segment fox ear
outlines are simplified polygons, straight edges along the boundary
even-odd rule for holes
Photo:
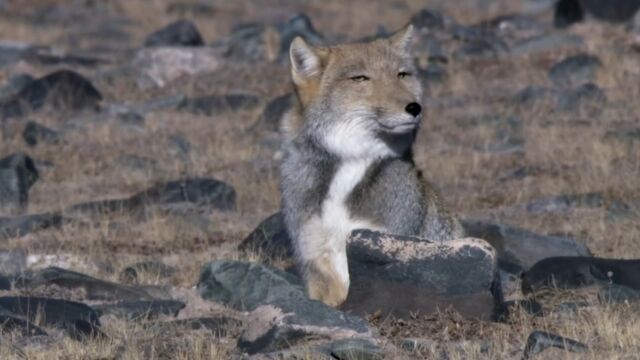
[[[403,54],[407,54],[411,52],[411,47],[412,41],[414,34],[414,26],[410,23],[403,28],[392,35],[391,35],[389,39],[393,47]]]
[[[311,46],[301,37],[297,37],[291,42],[289,53],[293,79],[295,83],[299,83],[311,77],[320,73],[321,67],[321,60],[315,49]]]

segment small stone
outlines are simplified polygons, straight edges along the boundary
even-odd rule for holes
[[[80,273],[56,267],[49,267],[39,271],[25,273],[16,279],[16,287],[23,289],[33,289],[38,287],[55,285],[62,288],[71,289],[82,289],[86,298],[90,300],[151,300],[151,296],[143,290],[99,279]]]
[[[551,347],[562,349],[571,352],[585,352],[589,349],[586,345],[577,341],[554,334],[541,331],[533,331],[528,338],[523,357],[526,360],[541,353]]]
[[[58,142],[60,138],[59,133],[45,126],[39,124],[33,121],[29,121],[25,126],[22,136],[26,143],[30,146],[35,146],[39,143],[54,144]]]
[[[571,289],[594,285],[604,286],[611,284],[625,286],[635,290],[640,290],[640,260],[628,260],[608,259],[589,257],[553,257],[539,261],[524,274],[522,281],[522,290],[525,294],[548,288]]]
[[[37,111],[48,105],[57,110],[66,111],[93,110],[97,110],[102,99],[102,95],[94,86],[90,81],[83,76],[73,71],[67,70],[59,70],[51,73],[31,82],[12,98],[6,102],[0,105],[0,112],[3,117],[22,117],[30,111]]]
[[[293,102],[293,94],[285,94],[270,101],[266,106],[257,124],[259,128],[271,131],[279,131],[282,117],[291,107]]]
[[[502,224],[498,224],[481,221],[465,220],[461,222],[467,235],[486,240],[496,249],[498,256],[498,266],[508,272],[517,274],[528,269],[542,259],[557,256],[591,256],[587,247],[568,237],[542,235],[523,229]]]
[[[29,190],[39,178],[39,174],[33,159],[27,155],[22,153],[16,153],[0,159],[0,213],[4,212],[9,213],[21,213],[27,208]]]
[[[191,22],[187,20],[181,19],[170,24],[154,32],[147,37],[143,45],[147,47],[160,46],[201,46],[205,45],[201,35],[196,26]]]
[[[602,64],[598,57],[584,53],[568,57],[559,62],[552,67],[549,72],[549,77],[556,87],[576,87],[594,81],[598,71],[602,66]]]
[[[23,296],[17,297],[6,296],[0,298],[0,307],[12,314],[28,319],[28,321],[38,321],[47,326],[53,326],[65,330],[72,338],[80,340],[86,337],[98,336],[102,334],[99,328],[100,324],[98,317],[95,311],[85,304],[65,300]]]
[[[256,252],[263,256],[273,260],[282,259],[287,259],[293,257],[293,250],[290,238],[287,231],[282,214],[279,212],[262,221],[242,242],[238,249],[245,252]]]
[[[0,217],[0,240],[3,240],[23,236],[29,233],[49,228],[58,228],[64,223],[64,219],[60,214],[50,213],[45,213],[41,214],[26,215],[14,217]]]
[[[607,102],[607,98],[603,90],[592,82],[578,86],[576,89],[563,92],[558,95],[556,108],[561,111],[569,112],[576,111],[583,107],[594,110],[599,110]]]
[[[563,50],[574,49],[579,49],[584,47],[584,40],[580,37],[573,34],[558,32],[532,36],[533,37],[523,40],[513,45],[510,50],[510,54],[518,56],[529,56],[537,54],[541,54]]]

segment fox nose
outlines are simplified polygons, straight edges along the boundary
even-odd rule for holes
[[[405,111],[415,117],[417,117],[421,112],[421,105],[415,102],[411,102],[405,107]]]

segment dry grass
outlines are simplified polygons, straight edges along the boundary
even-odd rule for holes
[[[504,96],[529,85],[550,85],[545,71],[566,53],[541,57],[462,61],[448,63],[449,82],[431,90],[431,96],[465,98],[465,106],[430,108],[416,147],[416,162],[444,194],[446,202],[462,215],[487,217],[544,233],[568,233],[584,240],[597,257],[640,258],[637,242],[640,232],[637,218],[610,222],[605,209],[583,209],[560,215],[537,215],[508,211],[508,206],[551,195],[600,191],[610,200],[640,197],[637,179],[640,175],[639,142],[604,139],[605,132],[638,125],[640,87],[637,54],[625,50],[625,35],[620,29],[588,23],[569,30],[585,36],[588,50],[599,56],[604,65],[596,82],[605,89],[611,105],[598,114],[587,110],[560,114],[545,102],[532,107],[515,107]],[[5,126],[0,155],[23,150],[38,160],[54,164],[42,167],[41,177],[31,192],[29,212],[55,211],[83,201],[127,196],[157,183],[186,176],[212,176],[232,184],[238,192],[238,209],[230,213],[200,214],[195,208],[186,216],[159,210],[143,220],[118,215],[102,221],[66,225],[62,229],[42,232],[9,241],[3,248],[27,250],[31,255],[56,254],[77,270],[116,282],[121,269],[137,261],[159,259],[179,269],[169,280],[151,276],[141,277],[142,284],[166,284],[187,289],[193,286],[203,263],[218,258],[260,258],[236,253],[235,246],[258,222],[280,207],[274,146],[263,144],[272,135],[250,129],[259,116],[260,110],[206,117],[168,110],[147,114],[143,130],[116,121],[96,121],[86,118],[70,119],[54,114],[35,114],[30,118],[55,128],[76,126],[59,145],[28,148],[19,136],[23,124],[13,123]],[[519,358],[528,334],[533,329],[552,331],[589,344],[589,353],[574,356],[583,359],[634,359],[640,347],[640,313],[635,305],[591,306],[570,314],[550,314],[542,318],[516,312],[506,324],[477,323],[445,313],[423,320],[424,326],[403,331],[392,318],[378,324],[381,329],[394,325],[392,344],[402,337],[428,337],[436,340],[484,340],[493,344],[488,353],[481,352],[477,341],[454,345],[465,351],[451,351],[450,359]],[[214,17],[198,16],[193,18],[208,43],[224,35],[237,22],[282,20],[301,10],[312,16],[317,29],[338,38],[352,39],[371,34],[379,24],[393,30],[424,5],[424,1],[372,2],[366,0],[309,2],[267,1],[256,7],[256,1],[214,2]],[[110,359],[224,359],[234,354],[234,339],[213,340],[207,335],[179,336],[145,323],[112,321],[105,324],[106,339],[81,343],[59,336],[56,341],[24,349],[28,359]],[[268,99],[290,91],[287,70],[271,63],[252,66],[233,65],[198,79],[182,79],[161,90],[140,91],[125,79],[115,83],[96,82],[109,102],[133,103],[178,93],[201,95],[243,91],[258,94]],[[27,15],[49,3],[65,5],[65,1],[21,1],[16,16],[0,20],[1,38],[66,47],[62,26],[29,23]],[[129,17],[130,45],[137,46],[149,32],[176,18],[167,14],[165,1],[107,1],[105,17]],[[464,121],[478,116],[520,118],[525,154],[489,154],[476,151],[491,142],[494,125],[466,126]],[[480,8],[479,1],[457,2],[432,1],[428,3],[466,24],[519,8],[511,2],[496,2],[489,8]],[[0,358],[18,357],[14,346],[23,340],[5,336],[0,346]],[[121,158],[132,154],[150,160],[152,165],[138,169],[126,168]],[[0,80],[19,70],[41,75],[49,70],[22,64],[2,71]],[[525,179],[498,181],[501,176],[523,165],[532,171]],[[171,145],[172,135],[188,140],[192,151],[183,155]],[[551,351],[539,358],[573,358],[570,354]],[[439,349],[418,354],[431,359]]]

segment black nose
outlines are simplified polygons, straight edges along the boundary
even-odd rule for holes
[[[416,117],[420,114],[421,110],[421,105],[415,102],[411,102],[413,103],[409,103],[405,108],[405,111],[415,117]]]

